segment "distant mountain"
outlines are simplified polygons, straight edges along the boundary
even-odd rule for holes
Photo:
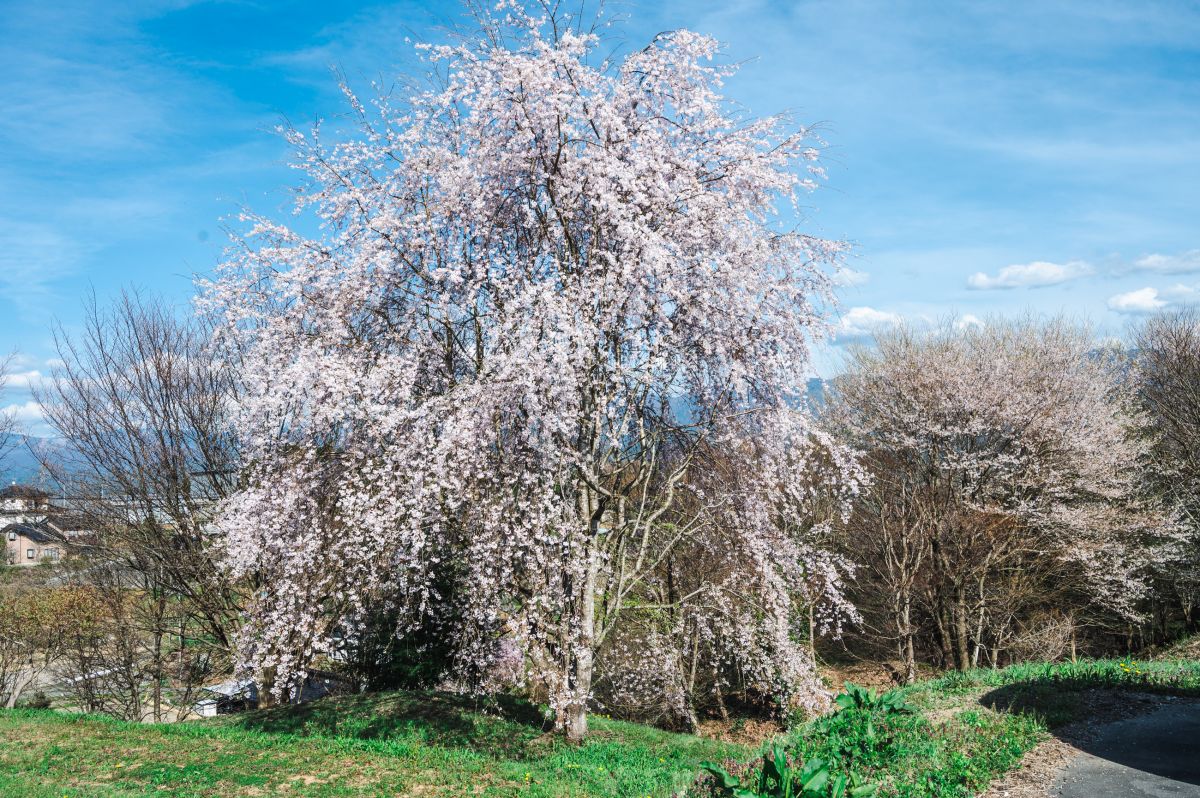
[[[51,439],[14,434],[0,438],[0,478],[0,483],[7,485],[12,483],[33,485],[49,489],[55,487],[42,467],[37,453],[51,454],[62,444]]]

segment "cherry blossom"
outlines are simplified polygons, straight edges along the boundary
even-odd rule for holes
[[[776,626],[721,642],[751,656],[768,634],[777,676],[794,689],[817,691],[810,665],[787,628],[802,574],[823,572],[822,590],[836,597],[839,568],[813,543],[793,538],[778,519],[809,496],[813,451],[836,463],[836,494],[854,490],[859,476],[848,453],[819,435],[801,404],[812,341],[822,335],[842,245],[795,230],[798,196],[820,182],[819,141],[784,117],[753,118],[734,111],[720,92],[733,67],[722,64],[717,41],[685,30],[668,32],[620,60],[604,61],[601,37],[559,17],[513,1],[480,18],[481,32],[456,44],[422,47],[433,77],[425,89],[367,104],[347,90],[356,126],[326,142],[322,130],[286,132],[303,178],[293,225],[248,213],[228,260],[204,290],[203,307],[223,319],[219,341],[240,374],[243,396],[235,411],[249,466],[248,485],[225,505],[220,521],[233,573],[258,580],[240,643],[243,665],[286,695],[314,657],[335,649],[338,628],[380,601],[397,602],[415,613],[444,600],[431,575],[451,571],[463,656],[477,671],[514,646],[524,655],[529,678],[546,688],[560,728],[576,739],[584,734],[596,655],[626,606],[653,578],[665,553],[719,524],[753,563],[754,583]],[[716,448],[762,476],[727,486],[701,477],[702,452]]]

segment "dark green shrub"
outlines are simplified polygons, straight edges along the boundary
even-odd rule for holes
[[[860,785],[855,777],[842,774],[832,777],[827,763],[820,759],[809,759],[798,769],[781,746],[773,746],[763,755],[757,779],[748,779],[746,784],[720,766],[706,762],[701,766],[714,778],[717,795],[730,798],[839,798],[869,796],[876,794],[877,785]]]
[[[846,692],[837,696],[834,701],[838,711],[853,709],[864,711],[880,711],[886,713],[911,713],[915,710],[907,702],[902,691],[897,689],[878,695],[872,690],[847,682],[845,684]]]

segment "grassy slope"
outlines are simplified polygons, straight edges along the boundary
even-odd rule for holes
[[[460,698],[442,695],[392,693],[321,701],[307,705],[171,725],[131,724],[100,718],[31,711],[0,712],[0,796],[39,798],[141,796],[458,796],[478,794],[540,798],[608,796],[665,796],[691,782],[700,759],[748,755],[742,748],[596,717],[591,738],[579,748],[542,735],[535,712],[517,703],[481,709]]]
[[[1194,660],[1200,660],[1200,633],[1178,641],[1165,648],[1153,658],[1160,660],[1177,660],[1181,659]]]
[[[1022,756],[1046,737],[1052,729],[1076,719],[1084,705],[1083,696],[1087,690],[1135,691],[1200,696],[1200,660],[1139,662],[1130,660],[1103,660],[1074,663],[1042,663],[951,674],[904,689],[907,698],[920,712],[910,715],[872,715],[873,737],[865,740],[866,717],[849,713],[819,719],[792,731],[787,742],[790,751],[801,759],[819,757],[837,763],[834,772],[852,772],[881,785],[880,795],[913,798],[964,798],[982,790],[992,779],[1018,766]]]
[[[479,707],[462,698],[436,694],[387,693],[336,699],[192,723],[170,725],[128,724],[101,718],[33,711],[0,711],[0,796],[43,798],[260,795],[331,796],[487,796],[664,798],[690,783],[701,759],[748,762],[755,753],[744,748],[595,717],[592,736],[583,747],[571,747],[542,734],[536,711],[516,701]],[[1200,661],[1176,660],[1142,663],[1111,661],[1030,665],[949,675],[905,689],[919,714],[872,718],[873,739],[864,739],[864,723],[847,714],[819,719],[790,731],[785,743],[800,758],[824,757],[883,784],[882,796],[968,796],[1012,766],[1055,726],[1075,718],[1083,690],[1102,688],[1200,695]]]

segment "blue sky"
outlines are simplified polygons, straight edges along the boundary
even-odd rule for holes
[[[804,2],[633,0],[609,5],[628,20],[621,35],[626,47],[639,46],[661,29],[688,27],[723,39],[730,59],[748,61],[728,92],[756,114],[787,110],[806,123],[818,123],[827,142],[828,185],[811,197],[808,230],[853,242],[856,279],[843,290],[842,342],[896,318],[927,320],[1034,311],[1085,317],[1115,335],[1141,312],[1200,300],[1200,5],[1193,2]],[[459,3],[202,2],[0,3],[0,300],[0,352],[17,352],[15,377],[6,398],[36,429],[37,413],[24,388],[50,367],[52,321],[73,327],[87,291],[106,297],[127,284],[187,302],[193,274],[207,272],[221,257],[224,221],[243,204],[282,215],[288,207],[287,149],[271,131],[283,118],[300,125],[344,112],[330,68],[340,68],[358,88],[414,67],[407,38],[439,40],[463,18]],[[819,359],[821,372],[836,370],[836,348]]]

